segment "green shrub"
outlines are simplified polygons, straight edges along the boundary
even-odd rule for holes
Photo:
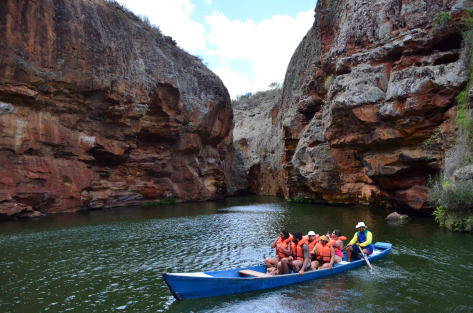
[[[149,202],[141,204],[144,206],[152,206],[167,205],[174,204],[178,203],[178,201],[172,197],[166,197],[166,198],[160,201]]]
[[[286,198],[286,202],[287,201],[291,203],[307,203],[311,204],[316,202],[312,200],[304,197],[302,196],[297,196],[292,199],[288,198]]]
[[[442,226],[457,231],[462,230],[469,231],[473,231],[473,180],[468,180],[464,178],[458,178],[453,182],[447,180],[441,176],[437,176],[429,182],[430,201],[438,206],[433,213],[437,222]]]
[[[450,12],[441,12],[436,14],[433,20],[433,31],[444,30],[446,30],[453,20],[449,13]]]

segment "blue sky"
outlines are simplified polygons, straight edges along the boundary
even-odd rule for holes
[[[287,65],[295,49],[314,21],[314,8],[317,1],[308,1],[296,0],[291,1],[247,0],[232,1],[226,0],[118,0],[136,14],[147,16],[152,23],[160,27],[165,35],[173,37],[179,46],[192,54],[201,56],[212,71],[219,75],[229,90],[232,98],[245,93],[261,90],[266,90],[271,82],[283,82]]]

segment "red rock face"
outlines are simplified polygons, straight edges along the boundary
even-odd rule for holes
[[[233,116],[228,92],[220,80],[197,59],[176,47],[173,41],[145,25],[135,16],[118,5],[99,0],[88,1],[14,0],[6,3],[0,10],[0,166],[0,203],[20,203],[45,213],[73,211],[83,208],[97,208],[156,200],[171,196],[179,200],[206,200],[222,198],[226,195],[227,187],[222,161],[232,157],[219,154],[218,145],[230,134]]]
[[[466,86],[469,76],[467,55],[462,47],[462,35],[468,16],[466,2],[449,0],[429,2],[428,7],[425,1],[383,1],[325,0],[317,2],[315,24],[307,34],[295,52],[288,68],[277,120],[271,131],[274,137],[281,138],[279,143],[267,145],[264,150],[276,149],[277,153],[269,154],[264,152],[260,166],[260,186],[274,184],[275,178],[286,197],[302,196],[333,204],[350,203],[377,204],[391,203],[422,210],[430,209],[426,186],[429,175],[437,174],[443,161],[445,151],[454,140],[456,96]],[[454,21],[438,30],[432,22],[438,12],[449,12]],[[271,168],[275,162],[279,163],[277,178]],[[263,193],[262,186],[258,192]]]

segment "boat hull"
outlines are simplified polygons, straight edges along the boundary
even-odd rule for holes
[[[238,275],[238,271],[248,269],[265,273],[267,268],[263,265],[237,269],[224,271],[197,273],[181,274],[163,273],[163,277],[174,297],[178,300],[183,300],[235,294],[278,287],[282,286],[311,280],[335,274],[355,268],[367,264],[363,258],[349,263],[337,264],[330,270],[326,269],[306,272],[301,275],[295,273],[283,275],[256,277],[244,277]],[[376,243],[375,247],[378,252],[368,256],[370,262],[374,261],[388,255],[392,248],[392,245],[388,243]]]

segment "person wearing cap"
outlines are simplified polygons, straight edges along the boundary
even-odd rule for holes
[[[309,239],[308,243],[310,256],[311,267],[313,270],[312,266],[312,262],[316,261],[317,255],[316,251],[316,246],[320,239],[319,235],[317,233],[316,235],[314,231],[309,231],[307,236]]]
[[[335,252],[333,246],[328,244],[330,240],[326,235],[319,236],[320,240],[316,247],[317,251],[317,259],[311,263],[311,270],[315,270],[319,268],[323,269],[327,267],[330,271],[332,269],[335,259]]]
[[[367,255],[371,254],[374,250],[374,246],[372,243],[373,239],[372,237],[372,233],[366,229],[367,227],[363,222],[359,222],[355,227],[359,230],[355,234],[353,238],[347,246],[346,251],[347,258],[348,262],[351,262],[352,253],[361,253],[359,249],[363,249],[363,253]]]

